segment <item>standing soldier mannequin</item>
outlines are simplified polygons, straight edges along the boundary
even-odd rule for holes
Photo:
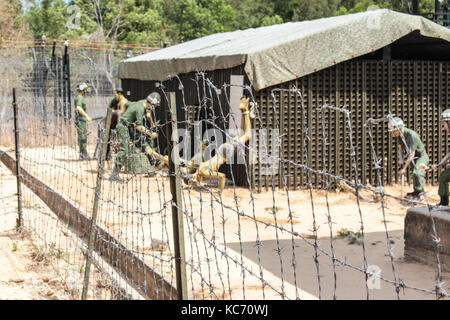
[[[75,106],[75,124],[77,129],[78,135],[78,140],[80,156],[80,160],[91,160],[88,154],[86,149],[87,145],[87,123],[91,123],[93,121],[86,112],[86,105],[84,97],[89,87],[86,83],[81,83],[77,85],[77,95],[74,100]]]
[[[116,127],[116,131],[118,135],[121,144],[120,149],[116,156],[114,170],[109,179],[112,181],[116,181],[121,182],[122,180],[119,175],[120,169],[124,165],[126,158],[130,155],[129,144],[130,140],[134,141],[137,140],[137,145],[141,150],[146,152],[150,156],[161,159],[162,163],[167,164],[168,160],[167,156],[162,156],[156,152],[142,135],[145,135],[153,139],[158,137],[157,133],[146,128],[144,124],[144,116],[148,119],[151,117],[150,112],[151,108],[160,105],[160,95],[154,91],[146,99],[135,102],[127,102],[127,111],[124,113]]]
[[[119,87],[114,90],[114,97],[110,101],[108,107],[112,109],[113,112],[111,117],[110,133],[107,146],[106,159],[104,159],[109,170],[110,168],[110,161],[112,157],[111,152],[111,142],[113,134],[111,134],[111,131],[115,129],[121,115],[125,114],[126,108],[126,103],[129,101],[124,97],[122,88]],[[98,123],[98,141],[95,153],[95,158],[99,159],[101,151],[101,145],[105,133],[106,125],[106,116]]]
[[[448,183],[450,182],[450,166],[444,170],[439,177],[439,186],[438,193],[440,197],[440,202],[437,206],[448,206],[449,202],[449,187]],[[441,115],[441,121],[443,125],[444,130],[448,133],[450,133],[450,109],[446,109]],[[431,165],[432,170],[437,170],[440,166],[445,166],[450,159],[450,151],[445,156],[440,163]]]
[[[429,162],[429,158],[425,151],[425,148],[418,134],[413,130],[406,128],[402,120],[395,116],[388,124],[390,132],[397,138],[399,151],[399,165],[403,167],[400,172],[401,175],[406,175],[406,170],[412,161],[416,156],[415,167],[413,171],[413,179],[414,191],[406,194],[410,197],[416,200],[420,199],[420,193],[424,192],[425,180],[425,171]],[[404,141],[400,135],[401,132],[405,140]],[[404,156],[408,157],[405,160]]]
[[[119,87],[113,91],[114,96],[111,100],[108,106],[108,107],[113,109],[113,111],[120,111],[120,115],[123,115],[126,111],[126,104],[128,101],[123,94],[123,89]]]

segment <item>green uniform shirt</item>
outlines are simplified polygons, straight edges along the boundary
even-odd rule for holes
[[[81,107],[86,113],[86,104],[83,96],[81,95],[77,95],[74,100],[76,110],[78,106],[79,107]],[[75,111],[76,119],[76,120],[81,121],[87,121],[85,117],[83,117],[77,110]]]
[[[146,103],[146,100],[139,100],[141,101],[133,102],[127,102],[126,107],[127,105],[127,111],[122,115],[121,120],[122,120],[128,125],[132,124],[133,123],[137,126],[141,126],[143,125],[144,117],[146,113],[145,107]]]
[[[108,106],[110,108],[114,110],[118,110],[119,108],[119,101],[116,100],[116,98],[112,98]]]
[[[421,153],[424,152],[425,148],[418,134],[414,131],[405,127],[404,130],[404,137],[409,150],[415,150],[415,157],[420,156]],[[398,136],[398,141],[402,149],[405,153],[407,153],[407,149],[406,149],[402,138]]]

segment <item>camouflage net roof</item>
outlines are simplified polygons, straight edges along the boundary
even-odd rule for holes
[[[300,22],[296,22],[211,35],[139,56],[122,61],[119,66],[119,78],[124,79],[153,80],[164,81],[175,75],[198,71],[226,69],[244,64],[246,73],[253,87],[257,90],[289,81],[315,72],[341,62],[375,51],[417,30],[422,36],[443,39],[450,42],[450,30],[422,17],[382,9],[347,15]]]

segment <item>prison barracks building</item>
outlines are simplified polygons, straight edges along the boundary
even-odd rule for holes
[[[118,69],[123,88],[131,100],[143,99],[162,82],[165,92],[176,91],[177,113],[180,127],[185,127],[186,119],[193,119],[188,106],[197,106],[205,102],[208,109],[196,118],[211,118],[219,128],[227,129],[235,126],[229,113],[240,114],[235,108],[242,93],[249,95],[246,89],[237,85],[249,85],[253,96],[258,103],[257,116],[251,125],[257,129],[279,128],[280,145],[279,156],[286,161],[275,167],[274,177],[268,176],[266,165],[260,161],[223,166],[222,170],[239,185],[248,186],[248,182],[258,191],[274,185],[281,187],[286,183],[291,188],[304,187],[308,180],[305,172],[299,164],[303,164],[315,170],[325,169],[332,174],[352,181],[356,177],[352,160],[356,160],[359,183],[377,185],[377,174],[367,128],[364,124],[367,119],[383,117],[391,113],[404,119],[406,125],[419,133],[425,144],[431,163],[436,163],[449,151],[448,139],[439,122],[440,113],[450,106],[450,30],[421,17],[385,10],[378,10],[349,15],[215,34],[122,61]],[[385,123],[374,127],[373,135],[375,151],[383,168],[383,183],[397,182],[398,162],[396,146]],[[324,126],[320,109],[325,103],[350,110],[352,141],[356,152],[353,159],[350,146],[350,130],[345,114],[334,109],[324,112]],[[313,173],[311,177],[313,186],[321,188],[323,175]],[[427,173],[428,182],[437,182],[438,173]],[[322,144],[323,128],[327,137],[327,145]],[[164,150],[167,143],[160,138],[159,145]],[[163,119],[164,106],[159,111],[157,117]],[[218,90],[212,90],[206,79],[210,80]],[[196,73],[204,71],[206,76]]]

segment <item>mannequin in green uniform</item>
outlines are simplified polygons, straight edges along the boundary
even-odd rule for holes
[[[415,157],[415,167],[413,171],[413,181],[414,191],[406,194],[407,196],[417,200],[420,199],[420,193],[424,192],[425,180],[425,171],[429,162],[429,158],[425,151],[425,148],[418,134],[414,131],[406,127],[401,119],[395,116],[394,118],[388,122],[389,130],[397,139],[399,151],[399,165],[403,167],[400,172],[401,175],[406,175],[406,170]],[[400,132],[403,136],[405,141],[401,138]],[[404,156],[408,157],[405,160]],[[407,153],[409,148],[409,154]]]
[[[91,160],[88,154],[86,149],[87,145],[87,123],[91,123],[92,120],[87,113],[86,109],[86,105],[84,97],[89,88],[89,86],[85,83],[79,83],[76,88],[77,94],[74,100],[75,106],[75,124],[77,129],[79,150],[80,156],[80,160]]]
[[[439,186],[438,193],[440,197],[440,203],[437,205],[444,206],[448,206],[449,202],[449,185],[450,179],[450,167],[447,167],[441,174],[439,178]],[[446,109],[441,115],[441,121],[443,125],[444,130],[448,133],[450,133],[450,109]],[[450,151],[445,156],[440,163],[431,165],[431,169],[436,170],[441,166],[445,166],[450,159]]]
[[[135,141],[137,146],[149,156],[160,160],[162,165],[168,165],[168,157],[158,154],[152,147],[145,136],[155,139],[158,137],[158,134],[146,128],[144,117],[151,122],[151,116],[150,112],[152,107],[157,107],[160,103],[160,95],[154,91],[146,99],[135,102],[129,102],[126,104],[127,108],[116,127],[116,131],[121,144],[120,149],[116,156],[114,170],[109,179],[112,181],[116,181],[121,182],[122,180],[119,175],[120,169],[124,165],[126,157],[130,155],[129,144],[130,140]]]
[[[108,106],[110,108],[114,110],[112,111],[120,111],[120,115],[124,114],[126,110],[126,104],[128,101],[123,94],[123,89],[119,87],[115,89],[113,93],[114,97],[110,100],[110,102]]]
[[[111,130],[108,141],[106,155],[106,159],[102,159],[105,161],[107,169],[111,169],[110,161],[112,157],[111,150],[112,133],[115,129],[121,115],[125,114],[126,108],[126,104],[128,101],[123,94],[123,88],[118,87],[113,91],[114,97],[110,101],[107,108],[111,108],[113,112],[111,118],[110,130]],[[100,156],[101,150],[101,143],[103,139],[105,133],[106,125],[106,116],[98,124],[98,141],[95,153],[95,157],[97,160]]]

